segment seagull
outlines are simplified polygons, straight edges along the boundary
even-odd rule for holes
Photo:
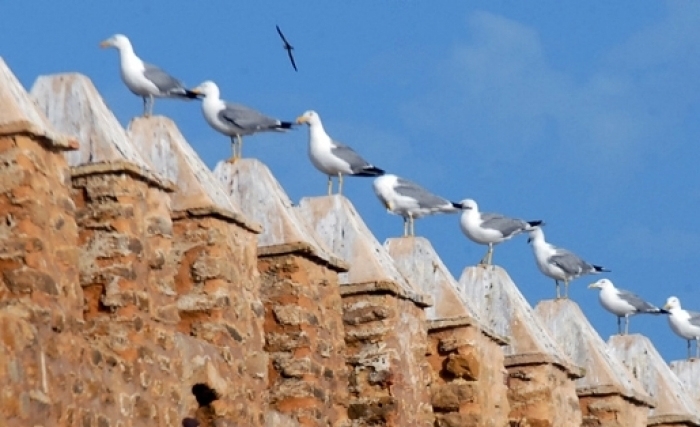
[[[565,293],[564,298],[568,298],[568,288],[569,282],[579,277],[585,275],[611,271],[600,266],[591,264],[585,261],[573,253],[565,249],[559,248],[546,242],[540,225],[532,228],[529,232],[529,237],[528,242],[532,242],[533,249],[537,265],[540,271],[545,275],[555,280],[556,287],[557,299],[560,299],[559,286],[559,281],[563,281],[565,286]]]
[[[295,71],[298,71],[297,68],[292,52],[294,48],[286,39],[278,25],[276,25],[276,29],[284,44],[283,48],[286,50],[292,65]]]
[[[606,279],[601,279],[587,286],[590,289],[600,289],[599,296],[599,300],[602,306],[607,310],[617,316],[618,334],[622,336],[621,327],[621,318],[625,317],[625,329],[624,334],[628,335],[629,317],[639,313],[658,314],[667,312],[666,310],[659,308],[643,300],[637,295],[628,291],[616,288],[610,280]]]
[[[267,131],[285,131],[293,127],[293,123],[266,116],[259,112],[243,105],[226,102],[220,98],[220,92],[218,86],[212,81],[206,81],[190,91],[196,94],[203,95],[202,110],[205,119],[212,128],[231,138],[233,156],[226,162],[233,163],[242,155],[242,136]]]
[[[415,183],[392,174],[386,174],[375,179],[373,183],[374,192],[390,213],[402,216],[404,220],[404,236],[408,236],[410,227],[410,235],[414,236],[414,219],[437,213],[457,213],[461,207],[458,203],[451,202],[431,193]]]
[[[460,202],[461,209],[463,210],[460,220],[460,225],[463,232],[469,239],[477,243],[488,245],[488,251],[479,263],[488,265],[492,264],[493,246],[509,239],[522,232],[531,230],[534,227],[542,225],[543,221],[539,220],[533,221],[525,221],[521,219],[512,218],[496,213],[483,213],[479,212],[477,203],[471,199],[465,199]]]
[[[374,177],[383,175],[385,171],[369,163],[357,154],[352,148],[332,139],[325,131],[319,115],[315,111],[309,110],[296,119],[297,124],[306,123],[309,127],[309,156],[312,163],[317,169],[328,175],[328,194],[332,194],[332,177],[337,176],[339,181],[338,188],[338,194],[342,193],[343,175],[363,177]]]
[[[700,313],[682,309],[679,299],[674,296],[670,296],[663,308],[670,313],[668,318],[671,329],[678,335],[687,340],[688,359],[691,359],[691,340],[695,340],[696,344],[696,358],[700,358],[700,348],[698,348],[698,341],[700,338]]]
[[[143,98],[144,110],[144,117],[151,117],[155,97],[188,99],[196,99],[197,95],[186,89],[181,82],[156,66],[144,62],[136,55],[128,38],[121,34],[116,34],[100,43],[100,47],[104,48],[113,47],[119,50],[120,58],[120,72],[122,80],[131,92]]]

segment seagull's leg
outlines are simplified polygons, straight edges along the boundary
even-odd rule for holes
[[[618,315],[617,317],[618,334],[619,336],[621,333],[621,319]]]
[[[488,248],[488,265],[492,265],[493,251],[493,244],[491,243],[489,243]]]
[[[330,175],[328,175],[327,192],[329,196],[332,194],[332,184],[333,184],[332,180],[332,176]]]
[[[237,147],[236,140],[234,136],[230,137],[232,156],[228,159],[226,161],[227,163],[231,163],[231,164],[235,163],[236,159],[236,153]]]
[[[148,111],[147,116],[148,117],[152,116],[154,103],[154,99],[153,95],[149,95],[149,107]]]
[[[144,96],[143,98],[142,96],[143,104],[143,115],[144,117],[148,117],[148,107],[147,100],[148,98]]]
[[[341,174],[339,171],[338,176],[339,182],[338,189],[338,193],[339,195],[342,194],[343,178],[342,172]]]
[[[628,335],[629,323],[629,316],[627,315],[625,315],[625,335]]]
[[[565,279],[564,282],[564,298],[567,299],[568,299],[568,289],[569,283],[568,279]]]
[[[243,141],[241,136],[239,135],[237,135],[238,143],[238,151],[236,156],[238,160],[239,159],[242,157],[242,149]]]
[[[691,359],[691,341],[689,340],[687,340],[687,349],[688,359]]]
[[[403,217],[403,222],[404,228],[403,235],[404,237],[408,236],[408,217]]]
[[[414,221],[414,219],[412,215],[409,216],[410,230],[410,234],[411,236],[415,236]]]
[[[559,281],[555,279],[556,293],[556,299],[560,299],[560,294]]]

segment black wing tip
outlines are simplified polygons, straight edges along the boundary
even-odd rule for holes
[[[454,202],[450,202],[454,208],[462,210],[464,207],[462,203]]]
[[[595,271],[600,273],[603,272],[611,272],[611,270],[601,266],[595,265],[593,265]]]
[[[296,124],[292,122],[282,121],[281,121],[278,127],[278,128],[283,129],[292,129]]]
[[[218,400],[220,396],[217,392],[206,384],[202,383],[198,383],[192,386],[192,392],[196,399],[200,407],[206,406],[210,405],[213,401]]]
[[[545,225],[543,220],[536,220],[534,221],[527,221],[527,224],[531,227],[536,227]]]
[[[203,97],[203,95],[198,93],[192,92],[191,90],[185,89],[184,92],[184,96],[189,99],[199,99]]]
[[[352,175],[362,177],[376,177],[384,175],[386,172],[382,169],[378,168],[374,166],[368,166],[361,171]]]

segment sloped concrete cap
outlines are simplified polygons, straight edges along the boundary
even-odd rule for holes
[[[428,321],[433,321],[437,325],[448,319],[463,319],[465,325],[469,324],[481,330],[486,335],[494,339],[500,343],[505,344],[506,340],[498,335],[484,322],[476,309],[469,300],[462,298],[458,291],[459,287],[456,281],[449,271],[428,240],[422,237],[404,237],[387,239],[384,245],[399,270],[414,288],[432,296],[435,305],[426,309],[426,316]]]
[[[219,162],[214,170],[214,176],[218,179],[227,195],[242,209],[244,213],[262,224],[263,232],[258,238],[258,254],[263,255],[270,255],[288,252],[303,252],[338,271],[348,271],[347,263],[333,254],[310,227],[298,218],[299,213],[292,208],[292,202],[268,167],[257,159],[239,159],[235,163]]]
[[[159,174],[176,183],[177,187],[171,198],[173,212],[196,211],[210,209],[221,215],[230,219],[250,230],[259,233],[262,229],[261,225],[245,216],[239,207],[228,197],[221,184],[188,143],[172,120],[162,116],[132,118],[128,128],[128,137]]]
[[[8,135],[22,133],[27,133],[42,138],[49,146],[62,150],[74,150],[78,148],[78,141],[58,132],[49,122],[12,72],[0,56],[0,135]]]
[[[394,292],[399,296],[409,299],[422,306],[432,306],[432,298],[412,287],[394,265],[393,260],[372,234],[351,203],[341,195],[307,198],[302,199],[297,209],[302,219],[313,229],[331,251],[350,264],[349,272],[339,274],[339,281],[341,285],[341,293],[354,292],[367,292],[374,289]],[[343,285],[353,287],[343,291]]]
[[[579,377],[583,375],[582,369],[574,364],[558,347],[540,319],[535,315],[533,310],[504,269],[497,266],[486,267],[480,266],[465,268],[459,280],[459,291],[462,297],[471,301],[486,323],[496,332],[509,340],[509,345],[504,348],[507,366],[544,363],[556,364],[563,369],[572,377]]]
[[[114,115],[108,108],[88,77],[77,73],[69,73],[38,77],[30,92],[48,119],[58,130],[76,138],[80,144],[79,150],[67,153],[66,157],[70,167],[94,163],[110,163],[127,161],[132,164],[145,175],[152,174],[152,169],[128,139],[125,132]]]
[[[650,408],[647,425],[651,426],[663,424],[682,424],[690,426],[700,426],[700,410],[679,379],[666,364],[661,356],[648,338],[638,334],[633,335],[616,335],[609,337],[608,346],[613,355],[624,364],[636,379],[640,382],[644,389],[656,403],[656,408]]]
[[[670,368],[681,382],[693,400],[695,401],[696,405],[700,406],[700,359],[691,359],[689,360],[682,360],[672,361],[670,364]]]
[[[568,299],[541,301],[535,308],[535,312],[543,321],[561,349],[569,357],[577,364],[585,369],[586,375],[576,381],[577,393],[580,396],[607,394],[618,394],[643,405],[654,407],[652,400],[641,385],[630,373],[620,360],[616,358],[589,322],[576,303]]]

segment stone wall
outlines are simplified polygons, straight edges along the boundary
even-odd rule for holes
[[[544,301],[533,310],[503,269],[470,267],[455,281],[427,239],[408,237],[378,243],[348,199],[339,196],[304,199],[295,207],[265,165],[247,158],[209,171],[169,118],[136,118],[124,131],[86,76],[71,74],[40,77],[29,95],[0,58],[0,382],[0,427],[92,427],[179,426],[186,417],[196,419],[201,426],[425,426],[455,427],[568,426],[698,426],[697,361],[677,361],[668,368],[645,337],[614,337],[605,344],[572,301]]]

